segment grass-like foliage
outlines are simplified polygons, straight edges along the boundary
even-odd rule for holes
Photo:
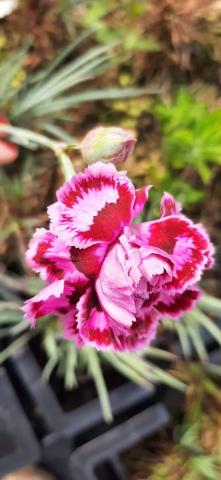
[[[103,373],[103,365],[108,364],[130,380],[146,388],[151,388],[152,384],[162,382],[181,391],[185,390],[185,384],[164,369],[156,365],[152,359],[156,358],[168,362],[173,362],[179,359],[176,355],[153,346],[136,353],[122,352],[124,353],[98,352],[90,347],[76,348],[73,342],[64,340],[59,323],[55,317],[47,317],[38,323],[35,330],[31,330],[27,322],[22,315],[19,302],[2,300],[0,304],[0,323],[1,327],[0,338],[5,337],[9,339],[8,346],[0,354],[0,364],[25,345],[30,339],[37,335],[46,354],[47,360],[43,373],[44,379],[49,380],[54,369],[63,378],[65,388],[70,389],[78,386],[77,372],[81,369],[87,370],[95,383],[104,417],[109,422],[112,417],[108,392]],[[177,331],[184,357],[189,360],[193,353],[193,347],[206,368],[211,371],[218,369],[208,362],[208,356],[204,342],[206,330],[221,346],[221,336],[219,328],[206,312],[211,312],[215,317],[220,316],[221,308],[221,302],[213,297],[204,295],[198,307],[192,312],[186,315],[179,321],[166,319],[164,323],[165,327]],[[32,294],[39,289],[39,282],[31,282],[27,277],[20,280],[13,279],[13,288],[20,288],[28,294]],[[4,283],[11,282],[7,277],[3,277]]]
[[[189,360],[192,356],[194,352],[201,361],[205,363],[205,367],[209,361],[209,356],[206,347],[206,343],[216,342],[218,346],[221,346],[221,335],[220,326],[216,322],[220,321],[221,315],[221,300],[210,295],[204,294],[199,302],[197,307],[191,312],[184,315],[178,322],[170,319],[165,319],[164,324],[166,328],[176,331],[180,342],[181,349],[185,358]]]
[[[151,471],[148,480],[178,479],[187,480],[219,480],[221,472],[220,443],[220,403],[221,399],[220,392],[220,385],[199,366],[194,363],[190,363],[186,366],[181,363],[176,370],[176,376],[189,384],[182,421],[175,425],[171,432],[167,433],[164,438],[159,438],[157,452],[155,458],[146,459],[147,463],[147,469]]]
[[[29,45],[7,59],[0,64],[0,71],[2,79],[0,87],[1,108],[5,110],[16,125],[30,125],[30,120],[55,136],[66,141],[71,140],[65,132],[52,122],[61,119],[61,112],[78,107],[81,103],[86,102],[111,99],[125,98],[144,94],[148,89],[135,87],[125,88],[100,88],[90,89],[87,83],[87,88],[82,89],[82,84],[94,79],[113,66],[116,60],[114,56],[114,45],[90,47],[80,54],[75,51],[91,33],[87,31],[68,44],[48,65],[38,72],[27,75],[14,89],[13,80],[20,70],[27,54]]]
[[[55,122],[59,120],[70,121],[70,119],[65,112],[70,109],[79,108],[79,105],[85,102],[93,102],[101,100],[109,100],[133,97],[145,94],[150,90],[150,94],[154,89],[141,88],[137,87],[122,88],[116,87],[90,89],[90,81],[96,78],[116,64],[116,57],[114,53],[114,44],[90,47],[79,54],[77,50],[92,33],[87,30],[64,47],[48,65],[35,73],[27,74],[22,70],[30,45],[29,41],[23,48],[15,54],[10,55],[0,63],[1,82],[0,89],[0,107],[11,119],[13,123],[22,126],[34,124],[59,139],[70,142],[72,137]],[[87,81],[87,88],[82,87]],[[20,79],[21,70],[24,74]]]

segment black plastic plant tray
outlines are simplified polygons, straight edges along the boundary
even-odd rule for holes
[[[17,389],[22,391],[29,399],[29,416],[34,425],[43,424],[43,435],[41,432],[42,455],[41,462],[62,480],[68,480],[71,478],[68,466],[70,456],[74,449],[94,438],[96,438],[107,430],[112,431],[113,426],[119,423],[123,422],[131,416],[156,402],[157,391],[154,387],[147,390],[140,387],[128,381],[119,386],[115,387],[110,393],[110,401],[114,417],[114,425],[107,425],[104,421],[98,398],[95,398],[69,411],[64,411],[52,387],[42,377],[42,371],[37,361],[30,348],[27,345],[24,349],[18,352],[10,359],[9,366],[10,373],[16,378],[18,383]],[[73,395],[78,395],[81,385],[75,390],[73,390]],[[37,419],[33,420],[33,416],[37,414]]]
[[[218,349],[215,349],[211,352],[209,356],[209,360],[210,362],[219,366],[221,363],[221,348],[216,348]]]
[[[120,455],[129,448],[134,446],[143,439],[155,433],[170,423],[170,415],[164,404],[158,403],[133,416],[121,424],[115,427],[80,447],[71,455],[70,466],[73,480],[127,480],[125,471],[120,459]]]
[[[5,369],[1,367],[0,372],[0,476],[4,475],[12,471],[31,464],[39,460],[40,456],[40,448],[33,432],[20,404],[9,379]]]
[[[43,417],[48,433],[56,432],[60,432],[72,437],[77,436],[83,431],[102,421],[102,414],[98,398],[93,399],[78,407],[68,412],[63,410],[51,386],[42,377],[42,371],[28,346],[15,354],[11,359],[14,371],[25,388],[26,392],[34,401],[39,414]],[[136,404],[144,402],[149,403],[156,393],[156,389],[153,387],[146,390],[130,382],[127,382],[110,392],[110,398],[113,414],[115,415],[128,410]],[[73,391],[73,395],[78,395],[78,389],[80,386]]]

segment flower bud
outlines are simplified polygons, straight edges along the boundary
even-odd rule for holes
[[[93,163],[98,161],[111,162],[117,165],[123,163],[132,153],[136,144],[136,140],[130,132],[126,131],[121,128],[117,127],[99,127],[90,131],[86,136],[83,141],[81,145],[81,152],[84,159],[88,164]]]

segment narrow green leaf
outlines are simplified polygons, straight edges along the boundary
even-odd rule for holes
[[[6,310],[4,311],[0,311],[0,323],[4,324],[19,323],[22,321],[23,317],[23,313],[15,310]]]
[[[138,351],[137,355],[152,357],[166,360],[170,361],[174,361],[178,359],[177,355],[175,355],[175,354],[156,347],[155,347],[150,346],[146,348],[141,350],[140,353]]]
[[[78,350],[75,346],[73,342],[65,341],[65,369],[64,373],[65,387],[67,390],[71,390],[75,386],[78,384],[77,379],[75,374],[75,370],[78,364]]]
[[[1,102],[3,103],[6,98],[7,100],[7,91],[9,90],[9,86],[11,81],[19,69],[20,69],[26,55],[28,47],[25,47],[18,52],[14,55],[7,61],[3,63],[0,67],[1,80],[0,87],[0,94]]]
[[[12,110],[12,115],[15,117],[22,115],[29,110],[42,103],[52,98],[57,94],[63,92],[67,89],[77,84],[82,81],[84,81],[92,74],[96,67],[106,61],[108,57],[107,54],[109,47],[95,47],[70,62],[42,84],[38,84],[29,90],[16,104]]]
[[[44,332],[43,342],[43,346],[49,359],[53,358],[53,359],[57,361],[59,357],[59,349],[55,339],[55,336],[53,330],[50,328],[46,328]]]
[[[92,29],[84,32],[80,35],[79,35],[75,38],[64,48],[55,56],[54,60],[52,60],[47,68],[42,72],[39,72],[44,75],[43,76],[42,75],[41,80],[45,80],[45,78],[52,74],[62,63],[67,57],[70,53],[74,53],[73,52],[84,40],[90,36],[93,31]]]
[[[210,314],[213,315],[220,317],[221,315],[221,300],[217,298],[210,295],[204,293],[199,301],[198,305],[201,309]]]
[[[210,374],[214,375],[221,376],[221,370],[220,365],[215,364],[208,362],[209,363],[205,363],[205,365],[204,365],[206,369]]]
[[[11,310],[18,311],[20,310],[20,303],[12,302],[0,301],[0,311],[7,311]]]
[[[18,335],[22,333],[26,330],[30,328],[30,327],[29,323],[25,320],[21,321],[18,321],[18,323],[12,327],[5,327],[0,329],[0,338],[3,338],[7,336],[14,336]]]
[[[135,370],[122,361],[120,358],[116,357],[114,353],[108,352],[103,352],[102,351],[101,356],[117,370],[127,378],[132,381],[145,388],[149,388],[149,384],[143,376],[143,375],[138,374]]]
[[[118,358],[132,369],[133,369],[140,375],[144,377],[144,379],[148,382],[156,380],[154,379],[156,378],[152,375],[151,368],[151,363],[141,358],[137,355],[132,353],[122,352],[123,353],[118,353],[116,354],[117,358]],[[152,386],[151,383],[149,383],[149,387],[151,390]]]
[[[190,324],[188,324],[188,319],[187,322],[186,326],[195,349],[201,361],[203,362],[207,360],[208,360],[208,355],[204,345],[202,339],[199,329],[194,326]]]
[[[112,422],[113,418],[111,408],[108,391],[106,385],[101,367],[99,358],[96,350],[92,348],[88,348],[88,368],[94,380],[99,398],[103,414],[105,419],[108,423]]]
[[[83,67],[86,66],[91,70],[91,65],[93,65],[95,60],[97,61],[100,57],[104,59],[108,51],[110,51],[110,47],[104,46],[96,47],[92,48],[86,52],[79,56],[71,62],[70,62],[51,77],[49,81],[45,85],[45,89],[41,91],[44,92],[50,88],[52,88],[56,85],[61,83],[64,79],[76,72],[82,71]]]
[[[175,322],[174,323],[175,329],[176,329],[184,356],[187,359],[189,359],[191,355],[191,345],[189,339],[188,334],[184,325],[182,322],[182,319],[181,321]]]
[[[215,339],[221,346],[221,331],[219,327],[206,315],[199,310],[197,309],[195,309],[195,310],[191,312],[191,316],[195,319],[195,321],[202,325]]]
[[[75,138],[64,130],[56,125],[48,122],[44,122],[43,124],[41,121],[41,125],[40,125],[42,129],[43,130],[58,139],[67,143],[75,143],[77,142]]]
[[[0,364],[1,364],[5,361],[12,355],[16,353],[18,351],[27,343],[28,343],[30,336],[30,335],[26,333],[24,334],[14,341],[0,353]]]
[[[103,100],[108,100],[128,98],[136,97],[145,95],[150,94],[156,94],[157,92],[151,89],[141,88],[137,88],[129,88],[107,89],[103,89],[95,90],[69,95],[55,99],[52,103],[47,103],[37,106],[33,113],[35,116],[49,114],[57,112],[61,110],[67,109],[84,102]]]
[[[50,378],[52,373],[56,366],[58,362],[58,358],[52,357],[50,357],[47,362],[42,372],[42,377],[48,382]]]
[[[73,87],[89,79],[93,73],[94,69],[98,67],[107,61],[107,57],[102,56],[95,59],[89,63],[83,66],[76,73],[70,72],[72,73],[60,80],[60,82],[54,83],[47,88],[41,90],[38,100],[41,103],[54,97],[59,94],[60,94]],[[37,100],[37,96],[35,103],[32,96],[32,106],[37,103],[38,106]]]
[[[151,369],[152,373],[154,374],[158,381],[161,381],[167,385],[171,386],[171,387],[183,392],[185,391],[186,387],[183,383],[175,378],[167,372],[153,365],[152,364]]]

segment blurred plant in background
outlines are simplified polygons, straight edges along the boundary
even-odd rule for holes
[[[89,50],[63,65],[68,56],[73,55],[74,50],[89,36],[90,32],[86,32],[66,46],[48,66],[37,73],[21,77],[21,67],[26,57],[30,45],[8,58],[0,64],[0,72],[5,81],[1,81],[0,94],[0,108],[7,111],[8,115],[15,124],[22,125],[30,125],[30,121],[36,123],[40,117],[40,128],[49,132],[62,140],[70,140],[70,136],[57,127],[49,124],[43,125],[44,118],[52,118],[53,122],[57,120],[63,121],[61,113],[82,103],[97,100],[128,97],[142,95],[145,91],[144,89],[132,88],[122,90],[118,89],[111,89],[87,90],[80,93],[76,93],[67,95],[66,92],[81,84],[98,76],[113,65],[113,56],[111,53],[111,46],[90,48]]]
[[[150,7],[148,3],[144,4],[141,1],[127,0],[121,3],[117,2],[114,0],[108,4],[102,3],[97,0],[93,0],[90,2],[82,2],[79,12],[80,23],[85,29],[93,25],[95,29],[95,33],[94,34],[98,42],[105,44],[109,44],[114,41],[118,42],[125,55],[134,51],[139,52],[157,51],[160,50],[160,44],[152,38],[144,35],[145,28],[142,24],[142,17],[149,13]]]
[[[161,102],[153,109],[160,121],[162,133],[162,147],[161,151],[162,159],[173,177],[178,172],[183,171],[187,166],[191,166],[196,172],[204,183],[208,183],[212,179],[213,171],[212,166],[221,165],[221,109],[219,108],[209,112],[206,103],[195,99],[188,90],[183,88],[178,93],[176,97],[171,103]]]

